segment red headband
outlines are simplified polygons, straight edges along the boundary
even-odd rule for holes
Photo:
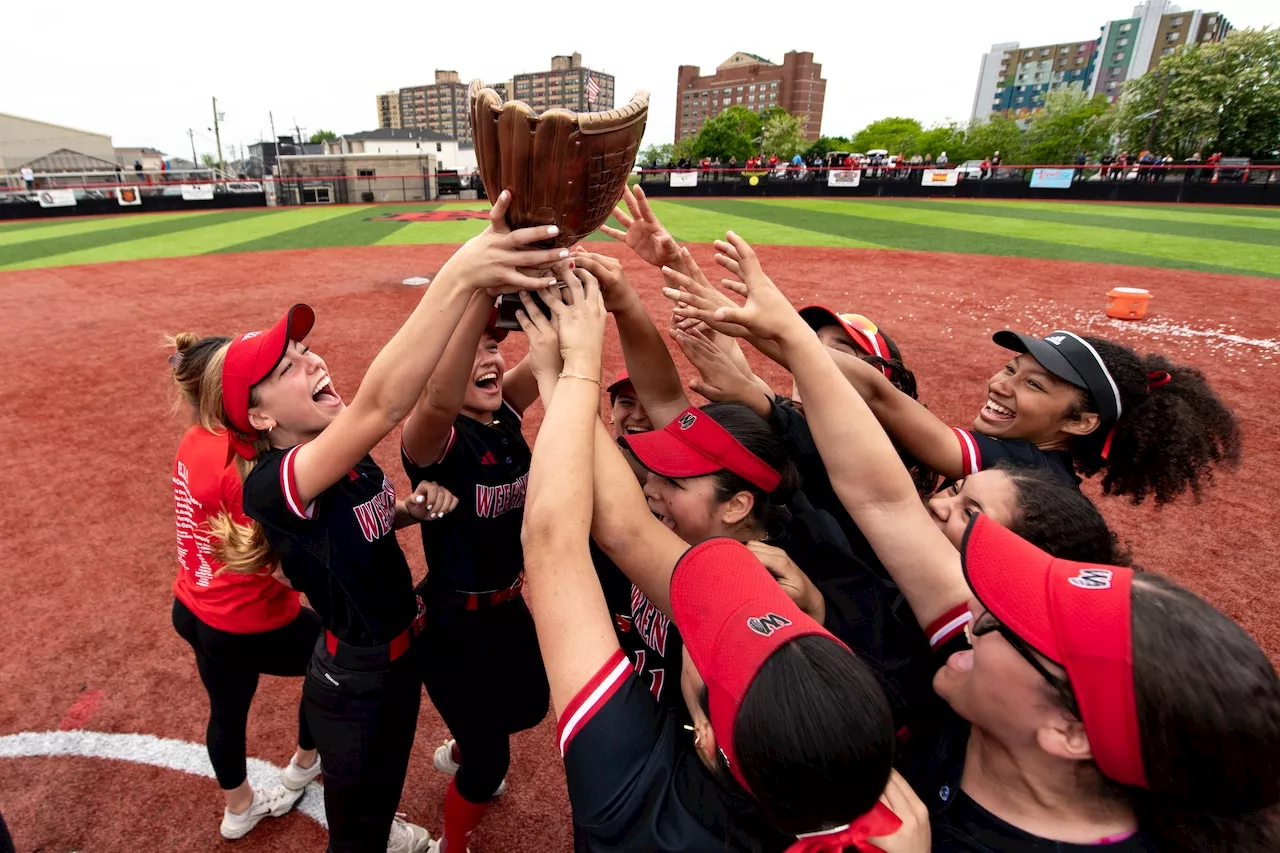
[[[977,599],[999,621],[1040,654],[1065,668],[1097,766],[1105,776],[1123,784],[1147,788],[1134,686],[1131,604],[1133,569],[1057,560],[979,513],[969,525],[962,547],[965,575]]]
[[[802,636],[816,635],[839,641],[798,608],[758,559],[742,543],[726,538],[712,538],[690,548],[675,566],[670,589],[673,618],[693,661],[707,685],[710,720],[717,743],[735,779],[749,791],[734,749],[734,733],[738,709],[759,670],[781,646]]]
[[[663,429],[619,438],[619,442],[629,449],[644,467],[661,476],[677,479],[705,476],[727,469],[768,493],[773,492],[781,483],[781,474],[745,447],[713,418],[693,406],[685,410]]]

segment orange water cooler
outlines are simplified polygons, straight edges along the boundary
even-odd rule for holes
[[[1139,288],[1117,287],[1109,291],[1105,312],[1108,317],[1124,320],[1140,320],[1145,317],[1151,294],[1148,290]]]

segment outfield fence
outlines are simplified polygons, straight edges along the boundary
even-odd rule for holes
[[[877,165],[814,167],[786,165],[770,168],[720,167],[636,169],[631,178],[653,196],[824,196],[1008,198],[1051,198],[1106,201],[1186,202],[1280,205],[1280,165],[1216,167],[1201,165],[1005,165],[985,170],[969,164],[957,167]],[[357,175],[313,175],[257,178],[218,178],[212,169],[185,171],[135,171],[37,174],[29,183],[16,173],[0,175],[0,219],[211,208],[377,203],[404,203],[483,199],[486,194],[478,173],[436,172],[383,175],[368,169]]]

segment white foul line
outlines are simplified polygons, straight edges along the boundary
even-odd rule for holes
[[[165,768],[208,778],[216,778],[204,746],[180,740],[162,738],[147,734],[108,733],[84,730],[29,732],[0,736],[0,758],[49,757],[84,757],[123,761]],[[281,769],[261,759],[247,758],[247,778],[254,788],[267,788],[279,783]],[[307,785],[306,794],[295,809],[327,829],[322,787],[314,782]]]

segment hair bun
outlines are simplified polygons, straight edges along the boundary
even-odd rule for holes
[[[172,344],[178,353],[184,352],[192,347],[201,340],[200,336],[189,332],[177,334],[170,339]]]

